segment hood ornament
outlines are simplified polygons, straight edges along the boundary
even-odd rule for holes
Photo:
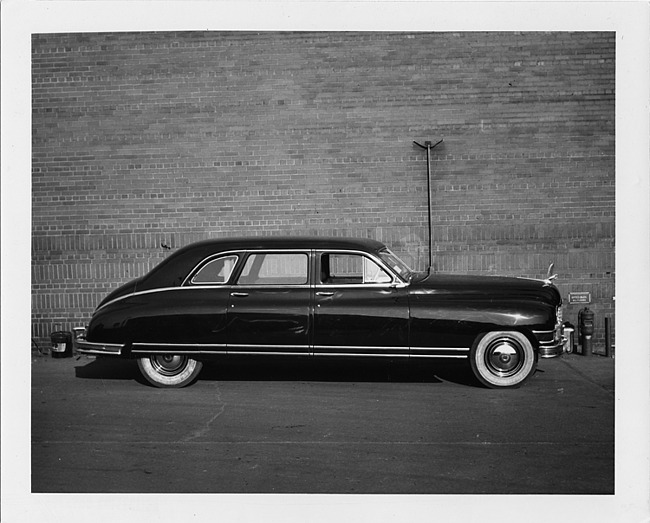
[[[544,281],[545,285],[551,285],[553,280],[557,278],[558,274],[557,273],[553,274],[554,264],[555,263],[551,263],[548,268],[546,278],[542,281]]]

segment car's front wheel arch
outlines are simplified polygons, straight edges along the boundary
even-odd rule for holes
[[[514,388],[518,387],[528,380],[535,372],[537,366],[538,354],[534,343],[531,338],[524,333],[516,330],[505,330],[501,331],[491,331],[483,333],[477,337],[470,352],[470,362],[472,370],[477,379],[485,386],[491,388]]]

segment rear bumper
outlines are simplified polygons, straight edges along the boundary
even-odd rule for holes
[[[108,343],[90,342],[85,339],[86,333],[86,327],[79,327],[74,329],[74,341],[76,352],[81,354],[94,355],[108,355],[121,356],[126,345],[122,344]]]
[[[92,355],[113,355],[118,356],[122,355],[123,350],[125,346],[122,344],[117,344],[99,343],[77,340],[76,344],[78,353]]]

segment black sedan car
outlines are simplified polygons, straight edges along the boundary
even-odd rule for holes
[[[84,333],[77,342],[78,353],[138,359],[140,371],[151,384],[160,387],[183,387],[196,379],[206,358],[227,355],[262,355],[328,357],[438,358],[467,360],[474,374],[483,385],[494,388],[519,386],[535,373],[538,358],[558,357],[563,353],[560,294],[550,281],[508,277],[443,275],[413,272],[382,243],[366,239],[278,237],[205,240],[177,250],[146,275],[116,289],[100,303]]]

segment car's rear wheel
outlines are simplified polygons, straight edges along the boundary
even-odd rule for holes
[[[159,354],[138,358],[138,365],[141,372],[148,382],[157,387],[164,388],[178,388],[186,386],[192,383],[198,376],[203,366],[202,362],[183,355],[165,354]]]
[[[470,353],[470,359],[472,370],[479,381],[484,385],[490,388],[507,388],[518,387],[534,374],[537,363],[537,356],[530,341],[524,334],[514,331],[499,331],[486,333],[476,341]]]

